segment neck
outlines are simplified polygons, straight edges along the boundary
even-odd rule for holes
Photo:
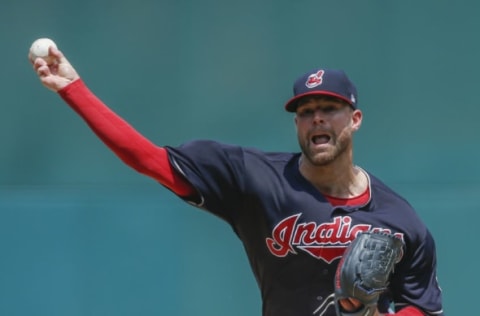
[[[299,169],[301,174],[319,190],[323,194],[340,198],[351,198],[361,195],[368,188],[368,177],[362,169],[357,167],[349,160],[344,162],[340,161],[334,161],[325,165],[314,165],[302,155],[300,159]]]

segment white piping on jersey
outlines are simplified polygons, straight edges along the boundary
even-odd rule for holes
[[[327,297],[320,305],[312,314],[315,315],[316,313],[320,313],[319,314],[315,316],[323,316],[329,308],[330,306],[335,304],[334,296],[335,297],[334,293],[332,293],[332,294]]]
[[[195,187],[194,187],[196,191],[197,191],[200,198],[200,202],[197,203],[193,201],[184,199],[188,202],[188,203],[194,206],[201,208],[204,204],[205,200],[204,201],[204,197],[199,190]],[[186,179],[188,179],[185,173],[179,165],[174,157],[172,157],[172,161],[176,170],[180,172]]]
[[[362,205],[363,206],[364,206],[371,202],[372,196],[371,180],[369,174],[362,168],[356,165],[354,167],[358,169],[366,176],[368,184],[368,188],[370,193],[367,202]]]

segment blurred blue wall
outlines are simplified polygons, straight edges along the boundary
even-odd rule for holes
[[[292,116],[283,111],[283,104],[291,95],[292,81],[302,72],[317,66],[344,68],[358,85],[360,106],[364,112],[364,124],[356,139],[356,163],[376,174],[411,201],[436,237],[439,261],[439,278],[444,291],[446,313],[456,315],[471,313],[478,276],[473,269],[480,207],[478,124],[480,113],[478,96],[480,5],[475,1],[383,1],[284,0],[268,1],[185,1],[161,0],[115,1],[5,0],[0,10],[2,70],[0,74],[2,93],[0,124],[0,315],[73,315],[227,315],[231,316],[260,315],[260,297],[240,243],[225,223],[185,204],[155,182],[124,166],[58,97],[41,86],[26,58],[31,41],[39,37],[52,37],[96,94],[156,144],[176,145],[194,138],[206,138],[273,150],[297,150]]]

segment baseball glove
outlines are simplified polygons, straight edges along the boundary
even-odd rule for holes
[[[403,241],[392,235],[383,233],[365,232],[358,235],[347,249],[338,265],[335,277],[335,303],[337,316],[367,316],[374,315],[377,307],[377,302],[380,295],[387,287],[389,283],[389,278],[394,269],[395,264],[399,262],[403,255]],[[361,302],[362,306],[357,311],[344,311],[341,306],[339,300],[348,298],[354,298]]]

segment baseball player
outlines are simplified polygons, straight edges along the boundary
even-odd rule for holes
[[[294,82],[294,95],[285,105],[286,112],[293,112],[298,141],[301,151],[297,153],[275,153],[207,140],[194,140],[177,147],[157,146],[144,137],[93,94],[60,50],[50,46],[49,54],[57,61],[49,66],[41,57],[31,61],[34,69],[43,85],[57,93],[89,126],[98,137],[125,163],[139,172],[154,179],[187,202],[219,217],[229,224],[243,244],[261,293],[263,316],[299,316],[372,315],[363,308],[364,302],[354,294],[337,300],[335,287],[341,288],[344,281],[334,281],[338,264],[348,246],[360,233],[371,232],[393,235],[404,243],[401,260],[396,264],[385,288],[375,300],[375,315],[443,315],[441,293],[436,276],[436,253],[434,239],[409,203],[370,173],[353,163],[353,135],[362,125],[362,112],[358,107],[356,87],[342,70],[315,69],[304,74]]]

